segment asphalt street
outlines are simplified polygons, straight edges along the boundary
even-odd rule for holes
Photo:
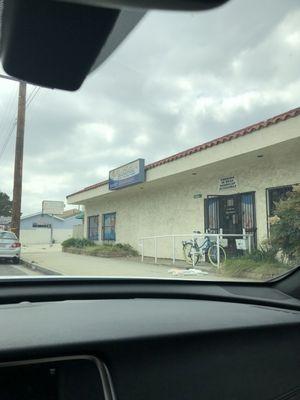
[[[20,276],[37,275],[32,271],[30,271],[30,270],[23,267],[22,265],[18,264],[12,264],[11,262],[3,260],[0,260],[0,277],[3,276]]]

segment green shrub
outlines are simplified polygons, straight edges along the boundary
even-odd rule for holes
[[[275,212],[276,215],[270,219],[271,227],[271,237],[272,245],[280,251],[291,260],[295,260],[300,259],[300,186],[294,186],[293,191],[287,194],[287,198],[276,203]]]
[[[70,238],[62,242],[62,247],[66,247],[64,248],[70,247],[81,248],[95,245],[94,242],[84,238],[82,239]]]
[[[138,256],[139,254],[131,245],[119,243],[115,244],[103,244],[97,245],[93,242],[89,240],[85,239],[79,239],[71,238],[66,240],[61,244],[65,248],[84,248],[84,254],[90,255],[101,256],[102,254],[109,255],[109,254],[119,256]]]
[[[255,263],[277,263],[278,259],[277,255],[278,253],[278,249],[273,246],[270,241],[266,241],[262,242],[258,249],[253,249],[250,253],[246,253],[243,255],[236,258],[245,260],[252,261]]]
[[[84,239],[78,239],[80,240],[79,247],[84,247],[95,246],[95,243],[92,241],[88,239],[82,238]]]
[[[118,243],[113,246],[114,249],[118,249],[123,251],[127,253],[129,255],[133,256],[137,256],[139,255],[138,251],[133,248],[130,244],[126,244]]]
[[[278,262],[278,248],[274,246],[274,244],[269,240],[265,240],[267,241],[262,242],[259,249],[262,255],[262,257],[263,261],[272,263],[275,262],[275,263]]]
[[[263,254],[261,250],[259,249],[253,249],[251,253],[247,253],[239,258],[242,258],[246,260],[250,260],[256,263],[258,263],[262,261],[263,259]]]
[[[227,259],[225,268],[222,271],[222,275],[231,277],[242,278],[249,278],[254,274],[253,278],[260,279],[268,279],[272,277],[280,275],[288,271],[290,267],[278,261],[271,262],[265,261],[254,261],[253,259],[245,257],[231,259]]]
[[[253,273],[263,277],[266,275],[273,276],[279,275],[284,272],[290,268],[287,264],[283,263],[278,257],[278,249],[269,241],[265,241],[261,243],[258,249],[254,249],[251,253],[247,253],[239,257],[233,258],[228,258],[223,273],[228,276],[235,277],[246,277],[248,273]]]
[[[76,244],[77,239],[73,238],[69,238],[62,242],[62,247],[75,247],[75,242]]]

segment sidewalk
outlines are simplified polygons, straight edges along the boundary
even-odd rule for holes
[[[143,263],[139,260],[124,258],[106,258],[89,256],[66,253],[62,252],[60,245],[55,244],[51,247],[48,245],[32,245],[23,248],[21,258],[27,263],[33,263],[41,267],[46,269],[45,275],[55,274],[59,275],[74,276],[99,276],[106,277],[110,276],[115,277],[143,277],[189,279],[206,280],[225,280],[223,278],[207,272],[201,273],[201,266],[199,269],[200,273],[183,275],[181,272],[182,269],[170,266],[148,263]]]

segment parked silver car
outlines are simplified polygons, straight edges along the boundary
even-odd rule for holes
[[[21,247],[21,243],[19,241],[17,237],[13,232],[0,230],[0,258],[11,259],[13,262],[18,264],[20,260]]]

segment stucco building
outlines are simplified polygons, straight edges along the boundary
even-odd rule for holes
[[[68,204],[85,205],[84,236],[97,241],[112,241],[128,243],[139,249],[139,238],[147,236],[189,233],[196,229],[202,231],[219,232],[237,234],[245,230],[254,236],[254,245],[268,237],[268,217],[274,211],[274,202],[286,195],[293,185],[300,182],[300,107],[255,124],[145,166],[145,178],[144,182],[110,191],[108,181],[100,182],[67,196]],[[168,246],[160,242],[161,249]],[[178,242],[178,255],[181,250]],[[166,248],[164,256],[168,256]]]

